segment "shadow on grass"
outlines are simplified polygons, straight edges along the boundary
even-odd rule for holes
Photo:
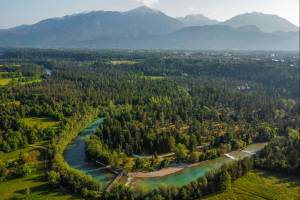
[[[51,186],[48,182],[46,175],[43,173],[32,177],[25,178],[26,183],[27,182],[33,182],[37,183],[36,186],[29,186],[31,197],[32,195],[32,199],[51,199],[59,197],[61,197],[61,199],[66,199],[71,200],[80,199],[80,197],[68,191],[64,188],[63,187],[59,188],[55,188]],[[25,187],[21,189],[14,191],[14,197],[8,199],[11,200],[16,200],[25,199],[26,195],[26,191],[27,189],[25,184]],[[64,198],[61,196],[65,196],[63,195],[68,195],[68,197]]]
[[[282,173],[270,171],[262,170],[256,170],[256,172],[260,175],[270,179],[272,178],[276,178],[279,185],[280,184],[289,184],[289,188],[295,187],[299,187],[300,185],[300,177],[298,177],[294,175],[290,175]]]
[[[35,177],[26,178],[26,181],[37,182],[47,182],[47,178],[46,175],[42,174],[41,175],[33,176]]]
[[[54,188],[50,185],[47,183],[45,183],[34,187],[30,187],[30,191],[32,196],[38,196],[42,198],[47,197],[46,199],[52,199],[50,198],[60,197],[64,195],[69,195],[71,196],[67,199],[73,200],[77,199],[76,200],[80,199],[80,197],[76,195],[69,193],[66,189],[62,188]],[[14,197],[9,200],[25,199],[24,198],[26,194],[26,189],[22,189],[15,192],[21,197]]]

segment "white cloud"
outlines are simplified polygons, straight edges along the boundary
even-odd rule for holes
[[[149,7],[153,6],[153,4],[155,4],[159,2],[159,0],[134,0],[137,2]]]
[[[189,9],[187,10],[193,12],[197,10],[195,7],[191,6],[190,6],[186,9]]]

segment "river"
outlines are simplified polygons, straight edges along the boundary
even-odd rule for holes
[[[196,167],[187,168],[179,172],[162,177],[152,178],[136,178],[132,180],[131,187],[143,187],[149,189],[153,189],[158,187],[161,185],[167,185],[182,186],[187,184],[203,176],[212,169],[216,169],[226,163],[234,162],[235,160],[250,156],[263,148],[267,143],[260,143],[258,144],[252,144],[248,146],[242,150],[232,152],[218,158],[212,160],[204,161],[200,163]],[[103,122],[104,118],[98,118],[90,124],[81,132],[79,136],[75,138],[65,151],[64,156],[65,161],[72,167],[85,173],[93,177],[97,181],[104,187],[116,176],[100,166],[87,161],[85,153],[85,146],[84,139],[88,136],[92,135],[96,130],[99,125]]]
[[[97,119],[86,127],[69,145],[64,154],[64,158],[67,163],[72,167],[85,173],[91,176],[104,187],[113,179],[115,175],[112,174],[98,165],[91,162],[88,162],[86,157],[85,150],[85,144],[84,139],[89,136],[93,134],[101,123],[102,123],[104,119],[102,118],[97,118]]]
[[[153,189],[157,188],[162,185],[175,186],[182,186],[187,184],[198,179],[198,178],[202,177],[211,170],[217,169],[223,165],[227,163],[234,162],[239,159],[244,159],[242,158],[248,157],[260,150],[267,144],[265,143],[259,143],[255,144],[248,145],[244,150],[235,151],[215,159],[201,162],[197,166],[185,169],[181,171],[174,174],[168,175],[163,177],[147,178],[135,178],[132,182],[131,187],[142,187],[148,189]]]

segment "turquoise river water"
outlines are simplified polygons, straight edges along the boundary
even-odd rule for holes
[[[211,160],[201,162],[200,164],[196,166],[191,168],[187,168],[177,173],[165,176],[164,177],[136,179],[132,180],[131,187],[140,186],[150,189],[158,188],[161,185],[167,185],[182,186],[187,184],[203,176],[212,169],[216,169],[226,163],[234,162],[236,160],[248,157],[260,150],[267,144],[265,143],[260,143],[256,144],[252,144],[248,146],[242,150],[232,152],[218,158]],[[86,127],[72,142],[68,147],[65,152],[64,157],[65,161],[72,167],[85,173],[91,176],[103,186],[105,186],[116,176],[100,166],[87,161],[85,153],[85,145],[84,141],[85,137],[92,135],[96,130],[99,125],[103,122],[104,118],[98,118]]]
[[[93,134],[101,123],[102,123],[104,119],[102,118],[97,118],[97,119],[86,127],[70,144],[66,150],[64,154],[64,158],[67,163],[72,167],[85,173],[91,176],[103,186],[105,187],[112,179],[114,176],[113,174],[104,169],[100,166],[96,164],[87,161],[85,153],[85,144],[84,139],[89,136]]]
[[[211,170],[216,169],[227,163],[234,162],[239,159],[246,158],[244,157],[249,157],[253,154],[262,149],[267,143],[258,143],[256,144],[252,144],[246,147],[245,149],[228,153],[228,154],[212,160],[204,161],[195,167],[187,168],[177,173],[169,175],[163,177],[149,178],[140,178],[133,181],[132,186],[135,187],[135,185],[139,187],[143,187],[149,189],[153,189],[158,187],[161,185],[165,185],[172,186],[170,185],[178,186],[182,186],[187,184],[198,179],[198,178],[202,177]]]

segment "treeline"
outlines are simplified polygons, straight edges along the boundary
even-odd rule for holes
[[[57,130],[53,128],[39,129],[36,127],[30,127],[25,124],[21,121],[26,115],[26,114],[30,108],[29,106],[20,106],[14,103],[8,103],[6,104],[0,105],[0,151],[9,152],[13,151],[17,149],[22,148],[29,144],[33,144],[39,141],[49,139],[57,134]],[[46,115],[41,115],[44,116]]]
[[[79,50],[72,50],[14,49],[3,50],[0,58],[11,61],[12,60],[42,62],[52,60],[92,61],[91,66],[100,66],[113,67],[118,70],[135,73],[140,73],[151,76],[181,76],[183,75],[214,78],[218,77],[220,79],[225,78],[231,80],[241,81],[245,83],[260,83],[264,88],[268,88],[269,94],[276,93],[291,97],[295,99],[299,96],[298,83],[300,77],[297,75],[299,70],[299,55],[291,52],[278,52],[274,54],[271,52],[244,52],[246,53],[221,51],[213,52],[200,52],[178,51],[140,51],[102,50],[97,51]],[[128,65],[124,64],[115,66],[110,63],[111,60],[127,60],[140,61],[133,65]],[[273,77],[272,79],[265,77]]]
[[[52,170],[49,172],[48,177],[50,184],[57,187],[57,186],[62,185],[68,188],[75,193],[80,195],[85,198],[90,199],[95,199],[100,197],[101,185],[95,181],[92,177],[88,176],[84,173],[70,167],[64,160],[63,155],[64,151],[67,146],[80,132],[85,126],[97,116],[98,110],[96,109],[87,108],[85,111],[78,112],[78,113],[70,118],[58,137],[53,139],[52,145],[54,150],[53,155],[52,166]]]
[[[45,152],[41,152],[37,150],[33,150],[33,151],[26,153],[20,153],[19,157],[12,160],[7,160],[5,161],[0,159],[0,182],[13,179],[16,178],[25,177],[29,175],[35,171],[38,165],[38,163],[41,159],[41,157],[45,157],[44,153],[47,153]]]
[[[258,155],[255,160],[255,167],[262,169],[270,170],[284,173],[297,175],[300,176],[300,140],[299,131],[290,128],[289,133],[289,137],[283,137],[277,138],[271,141]]]

